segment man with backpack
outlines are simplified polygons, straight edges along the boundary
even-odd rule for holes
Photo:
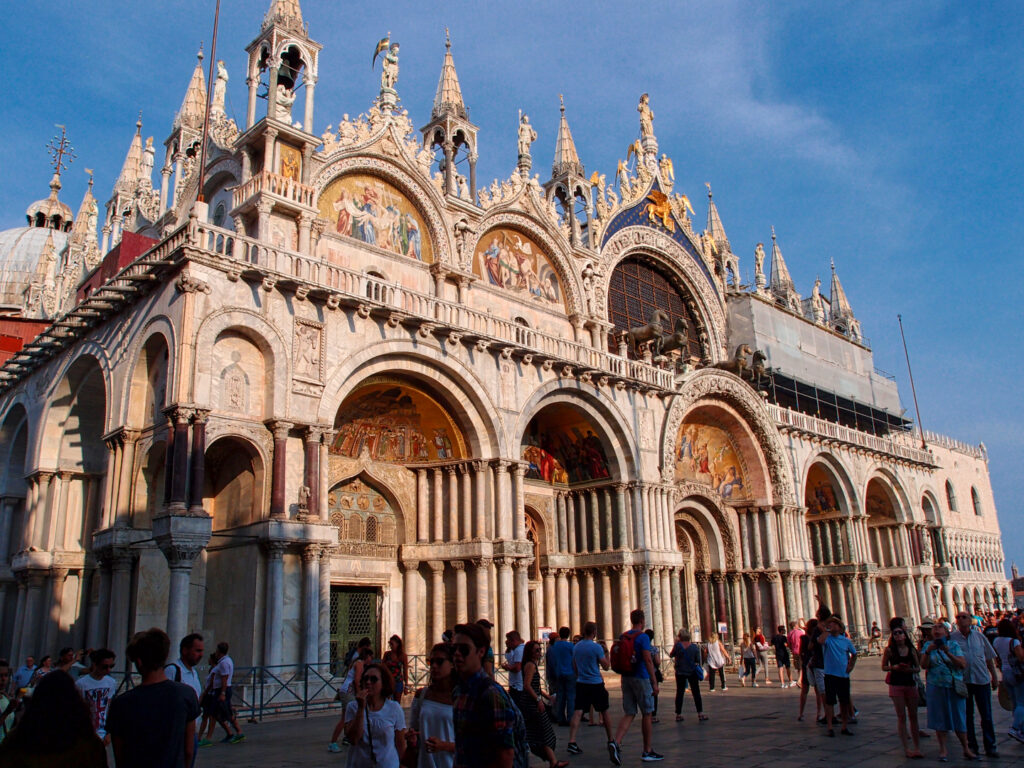
[[[197,703],[202,701],[203,694],[203,685],[196,668],[204,656],[204,643],[202,635],[198,633],[191,633],[182,638],[179,645],[179,659],[172,662],[165,667],[165,674],[170,680],[188,685],[196,693]],[[199,731],[202,719],[201,713],[196,720],[196,748],[193,753],[192,765],[194,766],[198,752]]]
[[[642,718],[641,724],[643,744],[641,760],[647,762],[664,760],[664,756],[654,751],[651,744],[653,725],[654,697],[659,691],[653,659],[651,641],[644,632],[645,613],[637,608],[630,613],[631,629],[622,635],[614,644],[612,650],[612,669],[623,676],[621,683],[624,715],[618,726],[614,740],[608,744],[609,756],[614,765],[622,765],[621,742],[639,711]]]
[[[459,680],[453,694],[453,714],[455,751],[453,768],[529,768],[529,759],[525,723],[521,714],[509,696],[483,669],[483,661],[490,642],[484,628],[476,624],[461,624],[454,627],[453,658]]]

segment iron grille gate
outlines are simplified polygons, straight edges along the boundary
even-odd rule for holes
[[[368,587],[356,587],[340,585],[331,587],[330,612],[330,657],[335,673],[343,672],[344,659],[362,637],[370,637],[374,649],[381,648],[381,620],[382,594],[380,588]]]

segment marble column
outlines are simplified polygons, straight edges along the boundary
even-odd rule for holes
[[[897,616],[891,578],[887,578],[883,580],[885,601],[887,614],[890,618]]]
[[[611,577],[610,570],[606,567],[600,569],[601,591],[601,615],[598,625],[598,629],[599,637],[604,638],[616,637],[613,611]]]
[[[524,639],[532,637],[530,617],[529,578],[528,570],[533,558],[519,558],[514,561],[515,580],[516,628]]]
[[[486,503],[486,490],[490,477],[490,470],[487,462],[478,460],[473,462],[475,505],[474,514],[474,538],[480,540],[488,537],[488,524],[486,512],[488,507]]]
[[[712,611],[712,600],[710,586],[710,574],[702,572],[696,574],[696,578],[698,587],[698,602],[700,621],[701,638],[703,642],[714,629],[714,623]]]
[[[568,569],[555,569],[556,593],[557,606],[555,627],[560,628],[563,626],[568,626],[570,622],[570,598],[568,576]]]
[[[419,574],[419,561],[402,561],[403,575],[403,637],[405,641],[407,653],[414,654],[421,654],[429,651],[422,639],[423,631],[422,623],[419,618],[419,609],[421,602],[418,594]]]
[[[38,660],[46,651],[40,652],[41,639],[39,635],[40,617],[44,610],[43,601],[43,589],[45,582],[45,572],[32,570],[25,573],[26,589],[23,614],[24,621],[20,628],[21,632],[19,647],[21,652],[19,656],[35,655]]]
[[[557,542],[558,552],[563,553],[568,553],[568,523],[567,519],[565,494],[561,492],[557,492],[555,498],[557,529]]]
[[[283,663],[282,652],[282,634],[284,597],[283,556],[286,550],[286,544],[280,540],[266,543],[267,561],[264,654],[264,665],[275,666]]]
[[[167,632],[173,643],[180,640],[188,631],[192,567],[196,559],[204,549],[200,546],[171,545],[162,549],[168,563],[169,574],[167,620]]]
[[[418,543],[425,543],[429,541],[430,519],[428,496],[427,469],[416,469],[417,493],[417,539]]]
[[[492,560],[488,558],[477,558],[473,561],[476,584],[476,614],[475,619],[486,618],[495,623],[496,619],[491,602],[491,578]]]
[[[547,626],[557,630],[559,626],[558,622],[555,573],[552,568],[545,568],[542,574],[543,578],[544,616],[543,622]]]
[[[929,606],[927,591],[924,577],[920,576],[912,579],[916,585],[919,608],[922,618],[928,615],[932,612]]]
[[[444,505],[444,486],[443,469],[439,468],[435,468],[431,470],[432,488],[432,510],[431,515],[433,524],[432,539],[433,543],[441,543],[445,541],[444,526],[445,522]]]
[[[574,570],[570,570],[569,577],[569,587],[570,597],[569,604],[570,620],[569,625],[572,634],[578,633],[581,626],[581,615],[580,586],[577,572]]]
[[[458,486],[458,478],[455,466],[446,466],[445,471],[448,483],[448,534],[447,541],[454,542],[459,540],[459,523],[460,519],[459,506],[459,502],[460,496]]]
[[[753,561],[751,552],[749,511],[744,509],[737,509],[737,516],[739,524],[740,534],[740,549],[743,568],[751,568]]]
[[[206,429],[209,413],[208,409],[194,409],[192,416],[191,474],[190,481],[188,510],[190,515],[197,516],[206,514],[203,504],[203,495],[205,483],[205,471]],[[174,636],[172,634],[172,646]]]
[[[45,601],[48,605],[44,605],[43,620],[43,641],[42,648],[46,651],[56,648],[58,635],[61,628],[60,624],[63,604],[65,583],[69,572],[67,568],[53,568],[50,574],[50,585],[51,589],[49,599]]]
[[[23,657],[30,654],[35,654],[35,649],[29,650],[24,648],[21,641],[26,625],[25,616],[27,601],[27,594],[28,574],[24,571],[15,573],[17,588],[14,622],[10,629],[12,635],[11,640],[10,659],[23,662]]]
[[[497,499],[494,505],[497,516],[497,539],[508,540],[513,537],[513,507],[510,488],[509,471],[512,462],[505,460],[495,460],[492,465],[494,469]],[[513,627],[509,622],[509,630]]]
[[[725,575],[721,573],[716,573],[712,575],[714,584],[715,600],[715,615],[716,623],[727,623],[728,619],[727,614],[726,591],[725,586]],[[717,632],[717,626],[713,628]]]
[[[494,561],[497,568],[497,591],[502,599],[501,605],[496,605],[497,615],[495,621],[497,632],[496,647],[500,650],[505,634],[515,628],[514,591],[512,568],[512,557],[496,557]]]
[[[472,481],[473,477],[470,464],[460,464],[458,468],[461,494],[461,511],[460,540],[468,541],[473,538],[473,488]]]
[[[670,649],[673,643],[673,639],[678,628],[673,619],[673,614],[671,596],[671,580],[670,573],[672,569],[668,567],[662,567],[660,572],[661,588],[660,592],[663,629],[663,641],[664,647]],[[668,658],[667,653],[665,658]]]
[[[631,566],[618,564],[613,566],[617,575],[619,604],[619,614],[618,623],[613,632],[609,637],[615,638],[629,627],[629,617],[631,610],[629,582],[632,577],[632,570]]]
[[[319,664],[327,665],[331,662],[330,653],[330,600],[332,565],[332,551],[330,547],[325,546],[321,548],[318,572],[319,576],[318,603],[318,649],[317,658]],[[324,666],[320,670],[326,673],[330,667]]]
[[[287,459],[287,440],[288,434],[293,425],[289,422],[275,421],[268,424],[273,434],[273,448],[270,513],[271,517],[281,519],[287,517],[287,511],[285,497],[285,490]],[[175,444],[179,440],[176,435]]]
[[[591,569],[583,569],[583,591],[586,597],[584,615],[581,616],[581,625],[577,628],[581,633],[582,629],[582,624],[588,621],[598,621],[594,573]]]
[[[600,506],[600,499],[597,491],[592,489],[588,494],[590,526],[591,552],[598,552],[602,550],[602,536]]]
[[[175,406],[165,410],[171,421],[171,428],[174,432],[171,472],[171,494],[169,508],[173,513],[182,514],[187,510],[186,498],[189,445],[189,421],[192,415],[191,409]],[[124,448],[122,456],[123,467],[119,475],[120,485],[118,494],[117,517],[118,521],[124,520],[127,526],[130,484],[134,461],[134,455],[138,432],[131,433],[124,429]]]
[[[663,623],[663,617],[661,593],[660,567],[655,566],[647,569],[649,575],[651,587],[651,602],[652,608],[650,613],[645,612],[648,626],[654,630],[655,644],[660,645],[664,644],[665,630]]]
[[[799,619],[802,613],[800,606],[800,596],[797,589],[794,584],[794,578],[792,573],[787,572],[782,575],[782,583],[784,602],[787,618],[789,622]]]
[[[763,548],[761,530],[761,509],[755,508],[750,511],[750,521],[753,532],[753,539],[752,543],[753,549],[753,561],[754,567],[759,569],[764,567],[764,563]]]
[[[456,590],[456,614],[455,623],[460,624],[468,623],[468,587],[467,574],[465,568],[465,562],[461,560],[453,560],[448,562],[455,572]]]
[[[616,536],[616,548],[623,550],[628,549],[628,524],[626,508],[626,500],[625,496],[627,487],[625,483],[616,483],[614,486],[614,509]]]
[[[673,627],[681,629],[685,627],[685,623],[683,614],[682,595],[680,582],[683,572],[682,568],[673,568],[670,572],[669,592],[670,596],[673,622]]]
[[[514,516],[513,525],[513,532],[515,540],[522,541],[526,539],[526,520],[525,503],[524,480],[528,465],[523,462],[516,462],[512,468],[512,481],[513,511]]]
[[[576,530],[576,521],[575,498],[570,492],[563,495],[563,501],[566,511],[567,533],[567,553],[574,554],[579,551]]]
[[[750,621],[753,626],[758,626],[764,628],[764,619],[762,607],[762,598],[760,586],[760,574],[756,572],[749,574],[750,581],[748,589],[750,590],[751,602],[751,612]]]
[[[427,562],[430,572],[430,595],[431,621],[430,632],[425,650],[429,651],[429,649],[434,643],[439,642],[443,633],[446,629],[444,576],[445,562],[438,560],[432,560]]]
[[[866,621],[866,616],[862,597],[863,591],[861,587],[861,580],[858,576],[846,580],[847,593],[852,607],[852,611],[850,615],[853,628],[852,634],[858,634],[863,637],[867,636],[867,630],[869,625]]]
[[[321,549],[319,545],[309,544],[302,549],[303,592],[303,664],[314,664],[318,663],[319,643],[319,605],[320,583],[319,570]]]
[[[131,553],[118,551],[112,556],[112,576],[109,621],[108,626],[107,641],[110,648],[125,648],[129,637],[129,604],[131,585],[131,572],[134,559]]]
[[[951,584],[947,581],[941,581],[941,593],[943,606],[947,616],[954,617],[957,611],[953,601]]]

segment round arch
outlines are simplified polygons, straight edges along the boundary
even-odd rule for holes
[[[15,403],[6,413],[0,426],[0,496],[7,497],[16,496],[24,498],[27,489],[25,477],[29,431],[29,423],[26,408],[20,403]]]
[[[445,355],[429,347],[418,346],[407,340],[385,340],[364,348],[333,370],[325,385],[318,411],[318,418],[321,423],[333,423],[345,399],[364,381],[376,375],[395,375],[396,362],[400,362],[400,376],[423,385],[437,395],[461,428],[470,454],[479,458],[491,458],[499,455],[503,430],[496,407],[487,394],[487,387],[466,364],[453,355]]]
[[[630,226],[617,231],[602,248],[599,290],[598,296],[602,312],[606,312],[604,304],[608,294],[609,282],[616,266],[628,257],[654,261],[688,292],[696,304],[695,315],[703,325],[703,330],[708,334],[708,346],[712,363],[726,358],[726,323],[724,306],[715,288],[690,254],[671,238],[648,227]],[[696,329],[691,329],[691,333],[697,333]]]
[[[262,519],[265,478],[264,462],[260,452],[250,440],[236,434],[227,434],[217,437],[208,445],[205,453],[204,484],[203,498],[207,513],[213,518],[213,530],[223,530],[252,524]]]
[[[43,426],[39,454],[39,467],[78,469],[88,472],[103,473],[106,469],[106,449],[101,438],[105,434],[108,414],[108,389],[106,376],[99,360],[91,355],[79,355],[67,366],[53,388],[42,419]],[[76,435],[72,440],[65,439],[68,434]]]
[[[736,556],[735,539],[727,516],[711,499],[703,495],[691,494],[675,504],[674,519],[676,526],[686,521],[700,535],[707,561],[697,568],[696,558],[694,562],[694,570],[707,570],[725,572],[739,567]]]
[[[492,209],[479,224],[477,228],[480,234],[467,244],[466,250],[476,258],[475,254],[481,243],[487,242],[488,234],[502,228],[518,230],[535,241],[543,250],[543,255],[550,261],[556,272],[562,288],[565,293],[565,305],[564,310],[567,315],[576,314],[584,315],[588,314],[577,271],[574,267],[571,252],[564,238],[555,238],[548,227],[521,212],[496,210]]]
[[[804,507],[811,507],[808,503],[808,485],[812,468],[819,465],[832,481],[834,485],[839,491],[836,499],[843,516],[856,516],[863,508],[863,504],[849,469],[839,457],[829,451],[821,450],[811,455],[805,460],[801,474],[802,479],[800,500]]]
[[[872,502],[869,491],[873,484],[887,496],[893,510],[895,522],[903,524],[914,522],[913,507],[902,483],[897,476],[885,467],[876,466],[866,473],[867,480],[864,485],[863,495],[864,499],[864,510],[870,518],[872,514]]]
[[[156,331],[145,338],[137,350],[128,385],[128,394],[126,404],[125,424],[134,428],[159,425],[163,421],[162,411],[166,403],[167,384],[171,381],[170,347],[167,338],[162,331]]]
[[[613,478],[623,481],[639,479],[638,470],[637,448],[623,416],[614,407],[598,394],[592,394],[582,385],[566,386],[559,380],[553,380],[537,388],[526,401],[510,436],[509,454],[518,456],[530,423],[546,407],[556,404],[570,405],[581,411],[601,433],[602,444],[610,463],[614,465]]]
[[[690,375],[681,393],[674,398],[665,421],[662,437],[661,465],[663,482],[674,483],[676,443],[680,428],[688,414],[698,405],[712,407],[719,403],[727,405],[735,413],[734,422],[736,429],[741,429],[747,443],[740,447],[751,456],[756,456],[764,475],[768,504],[780,503],[795,506],[796,502],[792,472],[781,438],[763,402],[747,384],[734,375],[716,369],[704,368]]]
[[[350,175],[365,174],[377,177],[394,186],[403,193],[415,209],[422,215],[429,230],[429,236],[435,262],[452,263],[453,245],[449,228],[445,226],[442,212],[447,208],[440,192],[434,185],[424,182],[422,177],[414,176],[396,164],[382,158],[351,154],[352,148],[346,147],[326,158],[322,167],[309,183],[314,189],[314,207],[319,207],[320,198],[326,188],[335,181]],[[377,141],[390,127],[374,133],[370,141]]]
[[[210,409],[214,403],[215,382],[222,371],[214,371],[214,346],[226,331],[245,338],[257,347],[262,355],[265,375],[263,413],[274,414],[277,403],[285,401],[290,379],[290,373],[288,347],[280,330],[268,322],[265,317],[254,311],[238,308],[228,308],[213,313],[204,319],[197,332],[197,349],[204,351],[197,355],[192,380],[192,391],[197,404]]]

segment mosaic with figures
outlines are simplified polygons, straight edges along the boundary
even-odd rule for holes
[[[387,499],[376,490],[357,477],[331,490],[328,496],[331,523],[337,527],[339,542],[359,542],[369,544],[396,545],[396,517]]]
[[[805,492],[805,503],[808,514],[824,514],[841,512],[837,499],[838,495],[830,475],[820,464],[815,464],[809,469]]]
[[[710,487],[726,499],[748,497],[748,491],[742,465],[737,451],[728,433],[716,426],[697,423],[684,423],[680,429],[677,444],[675,472],[677,480],[691,481]]]
[[[406,385],[380,381],[359,387],[342,405],[336,421],[338,432],[331,449],[331,453],[357,459],[365,451],[372,460],[402,464],[464,458],[466,454],[463,436],[451,417],[443,407],[423,390]]]
[[[593,425],[574,407],[562,405],[555,405],[546,408],[532,420],[523,438],[521,458],[529,463],[527,477],[555,484],[567,484],[606,480],[612,477],[606,450]]]
[[[519,299],[531,299],[550,304],[559,304],[563,302],[561,287],[556,272],[535,242],[518,231],[506,227],[488,231],[480,240],[474,258],[474,271],[490,285],[497,287]]]
[[[400,190],[391,184],[373,176],[358,174],[345,176],[333,181],[324,189],[319,198],[320,217],[330,222],[327,232],[351,237],[395,253],[428,263],[434,261],[427,228],[418,210]]]

